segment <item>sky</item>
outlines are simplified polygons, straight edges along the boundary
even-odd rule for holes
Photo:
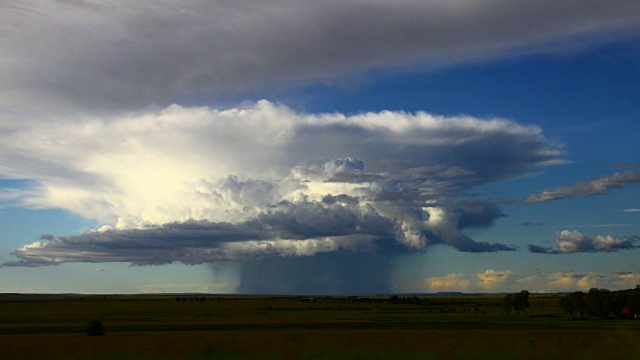
[[[368,0],[303,2],[289,0],[245,1],[146,1],[19,0],[0,3],[0,293],[139,293],[364,294],[466,292],[470,293],[586,291],[594,287],[616,290],[640,285],[640,6],[639,0],[401,1]]]

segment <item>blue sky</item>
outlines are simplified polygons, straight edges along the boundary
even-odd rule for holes
[[[0,292],[145,293],[149,292],[334,293],[553,291],[587,290],[592,287],[623,289],[640,284],[640,144],[640,3],[632,1],[488,1],[480,8],[475,2],[347,1],[303,5],[290,1],[213,3],[194,1],[139,2],[135,7],[119,1],[56,1],[45,3],[21,1],[3,5],[0,95]]]

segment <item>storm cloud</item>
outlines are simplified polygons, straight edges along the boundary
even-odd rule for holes
[[[325,252],[369,250],[376,249],[373,240],[381,238],[375,234],[366,234],[363,230],[356,234],[349,234],[322,238],[317,234],[310,238],[289,233],[286,228],[265,226],[256,222],[236,224],[216,223],[205,221],[185,221],[187,222],[165,224],[144,229],[117,230],[113,229],[89,232],[81,235],[55,237],[51,235],[43,235],[40,241],[23,247],[12,252],[22,260],[3,264],[7,266],[38,266],[55,265],[67,262],[129,262],[133,265],[161,265],[178,261],[190,265],[221,260],[239,260],[256,259],[267,256],[310,256]]]
[[[136,265],[197,264],[226,261],[242,263],[240,291],[324,292],[392,290],[389,272],[394,257],[438,244],[466,252],[515,251],[515,245],[474,240],[468,232],[492,226],[506,215],[494,199],[470,199],[477,188],[517,178],[563,162],[562,146],[546,137],[541,128],[498,117],[444,116],[422,112],[303,113],[269,99],[312,86],[356,88],[379,74],[422,72],[455,65],[550,52],[574,51],[640,35],[640,3],[632,1],[545,0],[465,2],[437,1],[343,1],[301,2],[289,0],[245,1],[95,1],[59,0],[46,2],[23,0],[0,4],[0,151],[0,179],[21,184],[1,193],[3,204],[32,209],[62,209],[105,226],[71,236],[49,234],[12,252],[17,258],[4,266],[41,266],[75,262],[123,262]],[[554,189],[526,200],[532,202],[610,190],[636,180],[638,173],[626,172],[588,184]],[[295,271],[289,283],[279,283],[280,278]]]
[[[506,214],[490,201],[463,202],[464,193],[477,186],[508,179],[561,161],[561,151],[534,126],[524,126],[505,119],[479,119],[471,117],[442,117],[423,113],[386,112],[354,115],[298,113],[282,105],[261,101],[250,107],[226,110],[172,106],[156,112],[105,119],[90,119],[53,128],[29,127],[1,137],[0,170],[7,177],[34,179],[35,185],[18,196],[23,205],[34,208],[61,208],[107,224],[104,228],[76,236],[49,237],[13,252],[23,260],[9,265],[34,265],[78,261],[122,261],[137,264],[156,264],[177,261],[189,264],[228,259],[255,258],[268,255],[299,256],[342,250],[354,251],[375,249],[377,240],[392,241],[410,251],[423,251],[429,243],[445,244],[466,252],[515,251],[512,245],[477,242],[464,233],[464,229],[488,227]],[[504,147],[518,149],[497,163],[494,156]],[[48,163],[55,171],[42,171],[41,163]],[[359,136],[344,136],[344,128]]]

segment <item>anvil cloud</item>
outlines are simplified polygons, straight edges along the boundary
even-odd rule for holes
[[[77,107],[110,111],[116,108],[138,108],[154,104],[170,105],[178,99],[215,98],[220,94],[274,88],[320,81],[339,84],[366,74],[368,70],[392,67],[434,68],[458,63],[531,53],[555,51],[569,44],[575,48],[633,34],[640,24],[640,8],[635,1],[549,0],[528,0],[515,2],[507,0],[471,1],[325,1],[309,3],[288,0],[248,1],[137,1],[133,4],[120,1],[57,1],[43,2],[23,0],[3,3],[0,13],[0,28],[4,41],[0,42],[1,65],[12,69],[2,73],[1,101],[23,106],[32,111],[34,106]]]

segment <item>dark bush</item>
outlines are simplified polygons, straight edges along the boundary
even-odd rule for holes
[[[88,336],[101,336],[105,335],[103,331],[103,329],[102,322],[98,320],[93,320],[89,322],[88,322],[85,329],[85,334]]]

